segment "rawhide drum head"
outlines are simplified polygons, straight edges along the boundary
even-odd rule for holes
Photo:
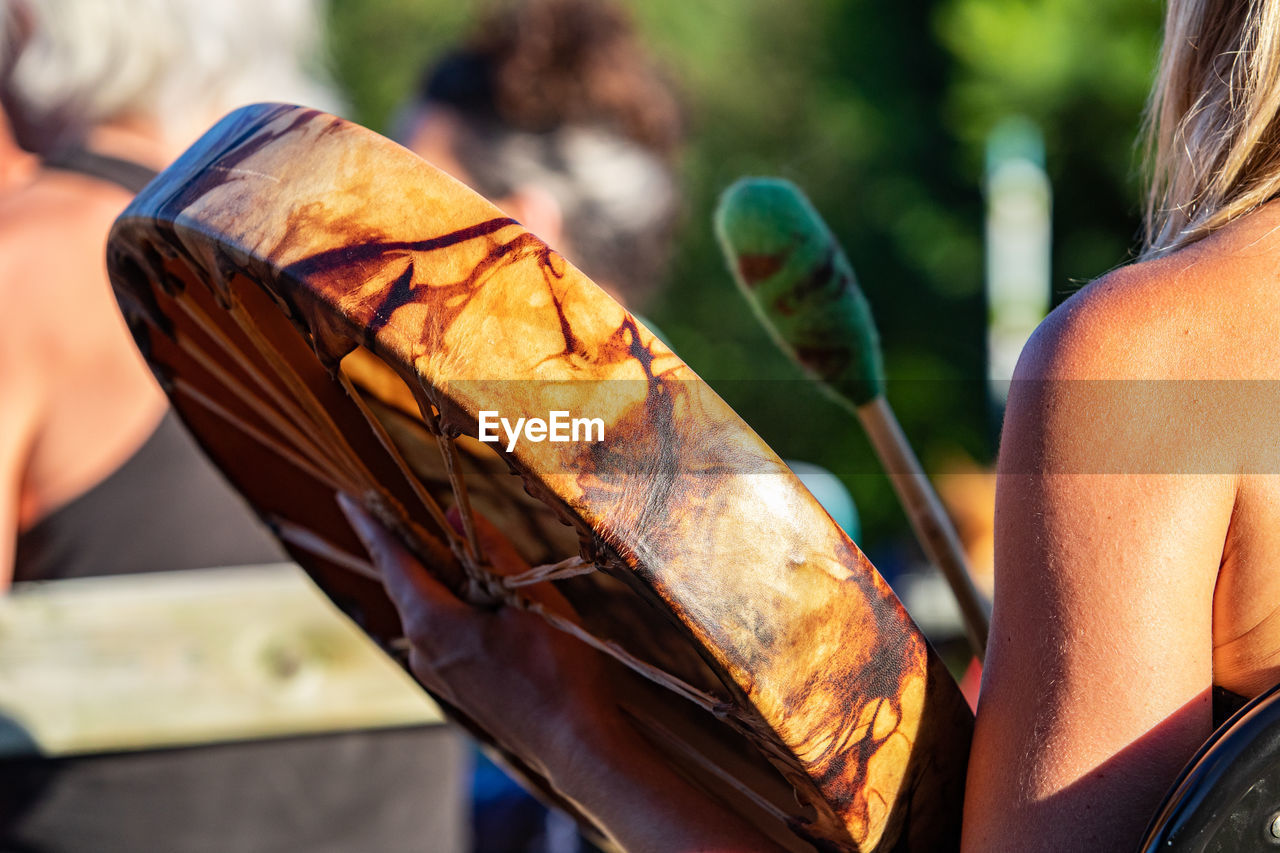
[[[138,196],[116,222],[107,250],[111,279],[136,341],[191,432],[316,582],[371,635],[394,650],[402,631],[367,555],[334,501],[338,491],[352,495],[401,537],[427,568],[476,606],[526,607],[609,656],[611,678],[601,686],[651,745],[678,769],[789,849],[934,851],[956,847],[972,718],[953,681],[875,569],[764,442],[660,340],[562,257],[484,199],[405,149],[361,127],[315,110],[260,104],[228,115]],[[472,529],[477,513],[498,527],[533,568],[505,578],[489,570]],[[571,616],[538,609],[532,589],[552,583],[573,606]],[[527,760],[486,732],[478,732],[554,799]]]

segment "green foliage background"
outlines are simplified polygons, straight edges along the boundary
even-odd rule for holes
[[[905,522],[863,436],[848,415],[804,384],[758,328],[724,271],[711,232],[709,216],[719,192],[742,174],[782,175],[802,186],[841,236],[878,319],[887,359],[890,398],[928,469],[959,453],[990,463],[998,425],[986,406],[982,287],[983,141],[990,128],[1006,115],[1026,115],[1042,127],[1054,195],[1054,282],[1058,297],[1126,260],[1137,236],[1140,189],[1136,136],[1157,53],[1162,4],[1147,0],[902,0],[896,3],[841,0],[633,0],[628,6],[685,101],[691,129],[684,170],[687,203],[680,247],[664,297],[644,310],[689,362],[785,457],[818,462],[842,476],[858,503],[869,547],[905,533]],[[349,99],[353,119],[385,131],[396,106],[439,50],[466,29],[481,4],[435,0],[330,0],[330,53],[333,74]]]

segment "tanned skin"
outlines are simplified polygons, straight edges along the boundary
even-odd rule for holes
[[[1211,732],[1211,687],[1216,684],[1249,698],[1280,680],[1280,467],[1275,449],[1280,403],[1271,387],[1280,376],[1280,206],[1273,202],[1211,236],[1169,256],[1117,270],[1066,301],[1034,334],[1017,367],[1004,427],[997,488],[995,609],[968,780],[964,837],[965,851],[1127,851],[1135,849],[1146,824],[1183,764]]]

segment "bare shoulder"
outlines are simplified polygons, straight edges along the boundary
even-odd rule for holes
[[[78,352],[95,357],[103,351],[102,341],[119,336],[105,270],[105,242],[111,224],[130,199],[125,191],[70,174],[43,171],[29,184],[0,194],[0,303],[6,308],[0,318],[0,386],[11,389],[18,383],[40,387],[46,383],[45,374]]]
[[[4,245],[8,256],[23,259],[55,242],[67,245],[78,245],[90,242],[105,245],[106,230],[132,197],[120,188],[74,174],[45,170],[28,184],[0,194],[0,244]],[[66,253],[57,253],[48,260],[56,263],[66,257]]]
[[[1122,267],[1089,284],[1058,307],[1037,329],[1021,355],[1010,394],[1002,442],[1001,469],[1008,473],[1019,471],[1149,474],[1220,473],[1237,470],[1265,443],[1254,439],[1280,426],[1263,408],[1258,394],[1274,383],[1219,381],[1280,379],[1280,207],[1267,206],[1200,242],[1163,257]]]
[[[1135,849],[1142,824],[1190,754],[1209,732],[1214,588],[1235,501],[1240,447],[1225,421],[1221,402],[1204,391],[1242,383],[1169,381],[1235,377],[1258,373],[1266,361],[1256,353],[1240,358],[1241,346],[1259,347],[1265,327],[1267,265],[1280,253],[1256,252],[1238,235],[1228,233],[1157,260],[1125,266],[1084,287],[1050,315],[1023,349],[1006,411],[997,479],[995,605],[968,784],[965,819],[965,849],[1040,849],[1057,828],[1069,824],[1082,849]]]
[[[58,306],[72,305],[86,293],[99,291],[105,279],[105,240],[112,222],[129,201],[129,195],[119,189],[73,175],[47,171],[25,186],[0,196],[0,297],[6,307],[5,333],[22,333],[17,320],[37,324]]]
[[[1082,288],[1047,317],[1025,347],[1016,375],[1022,379],[1272,379],[1280,375],[1280,230],[1280,207],[1270,204],[1205,239],[1170,255],[1121,267]]]

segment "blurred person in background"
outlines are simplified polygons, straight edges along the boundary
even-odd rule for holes
[[[682,195],[677,166],[684,139],[684,123],[678,96],[649,54],[624,8],[597,0],[526,0],[496,4],[476,21],[469,39],[428,68],[415,95],[400,110],[392,133],[398,141],[479,192],[560,252],[618,301],[634,312],[643,311],[666,281],[681,210]],[[852,538],[859,537],[858,513],[846,488],[832,472],[804,461],[788,464]],[[669,345],[661,331],[642,318]]]
[[[397,140],[482,194],[562,253],[622,303],[638,308],[662,285],[672,251],[681,196],[675,167],[684,131],[678,100],[642,45],[627,14],[616,4],[591,0],[532,0],[495,5],[478,19],[468,40],[428,69],[415,96],[401,110],[393,133]]]
[[[682,115],[676,96],[642,45],[628,15],[618,5],[598,0],[531,0],[491,5],[474,23],[467,38],[426,69],[417,91],[399,111],[392,135],[425,159],[472,187],[567,257],[620,302],[633,308],[643,305],[662,285],[673,247],[680,202],[677,161],[683,137]],[[573,851],[583,846],[571,819],[547,809],[478,754],[474,786],[473,840],[476,851]]]
[[[0,588],[16,581],[280,562],[283,552],[187,436],[143,362],[115,305],[105,273],[104,244],[112,221],[142,186],[222,114],[245,102],[274,99],[332,108],[336,98],[302,69],[315,56],[322,30],[317,7],[308,0],[10,0],[0,3],[3,20],[0,95],[13,137],[34,155],[20,151],[7,134],[0,139],[0,436]],[[246,851],[465,850],[462,738],[445,727],[389,733],[359,732],[87,759],[18,759],[0,765],[0,848],[26,850],[242,850]]]
[[[142,0],[85,3],[73,0],[9,0],[4,4],[6,73],[0,98],[19,144],[38,155],[41,168],[7,189],[0,214],[0,263],[4,263],[5,354],[0,372],[0,511],[4,540],[0,552],[0,587],[10,581],[279,560],[281,552],[243,510],[186,440],[124,326],[106,278],[103,254],[109,225],[137,191],[230,107],[265,96],[308,101],[333,99],[298,69],[299,57],[318,37],[317,20],[308,4],[286,0],[252,5],[253,27],[246,24],[249,6]]]

